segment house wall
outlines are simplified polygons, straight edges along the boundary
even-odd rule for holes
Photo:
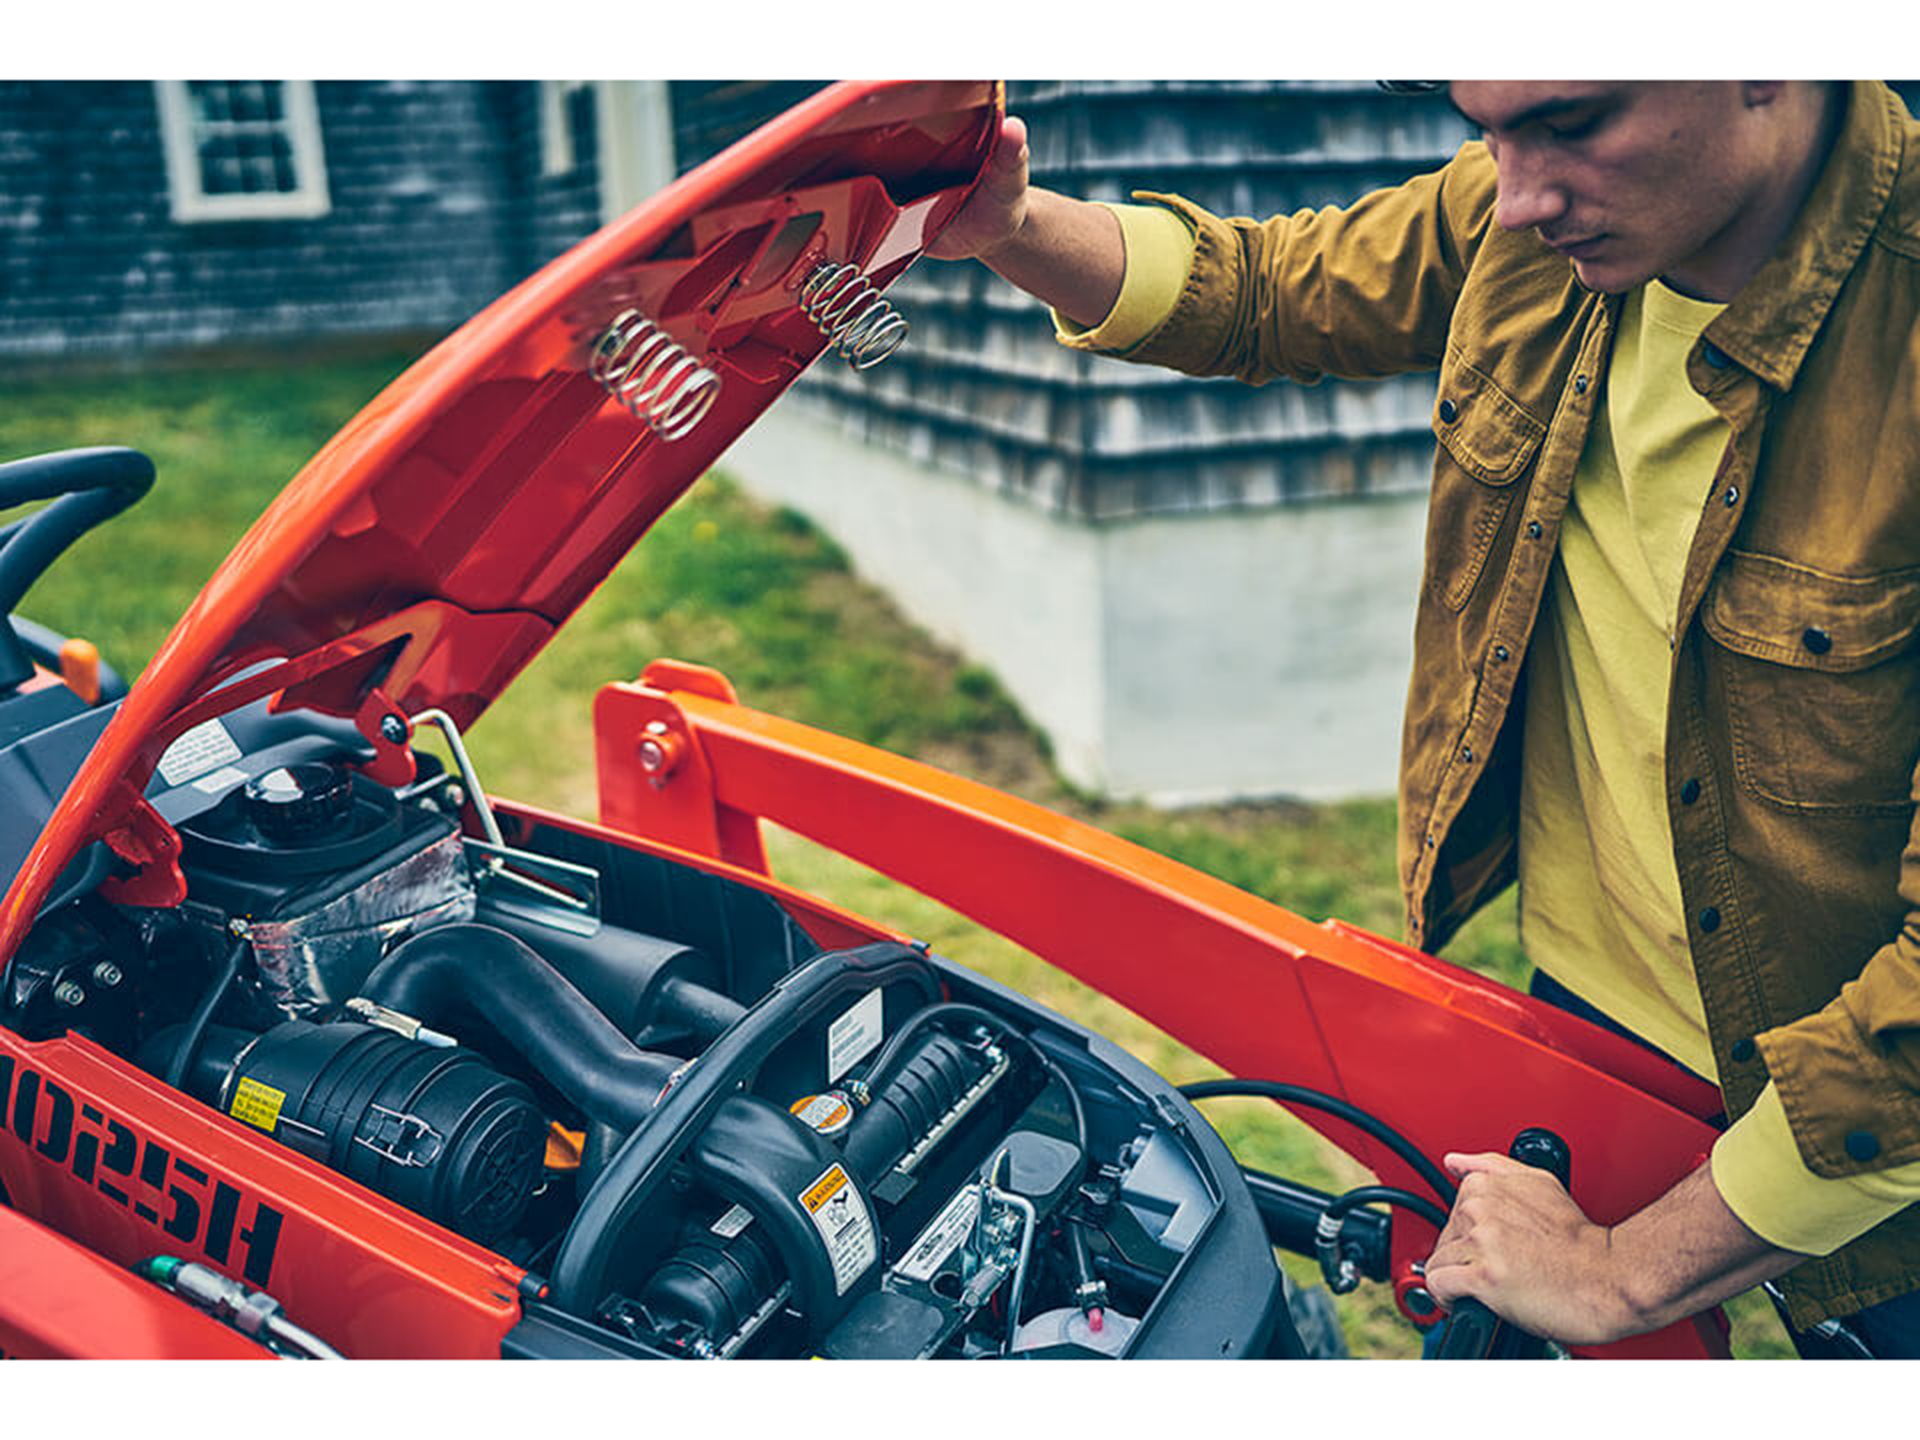
[[[332,208],[320,218],[177,223],[172,218],[153,87],[149,82],[13,82],[0,83],[0,356],[65,358],[247,340],[446,329],[505,290],[524,267],[510,130],[498,86],[477,83],[321,82],[315,86]]]

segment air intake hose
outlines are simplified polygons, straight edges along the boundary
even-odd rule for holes
[[[635,1047],[608,1018],[532,949],[506,932],[480,924],[454,924],[431,929],[405,942],[372,971],[361,991],[363,997],[439,1028],[456,1029],[463,1010],[486,1021],[544,1077],[590,1118],[629,1132],[645,1121],[681,1061]]]

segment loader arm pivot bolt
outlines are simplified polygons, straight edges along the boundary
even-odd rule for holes
[[[638,757],[642,768],[657,789],[663,784],[682,759],[684,747],[684,739],[671,731],[665,722],[656,720],[648,724],[638,746]]]

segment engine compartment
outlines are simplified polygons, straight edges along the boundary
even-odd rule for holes
[[[1289,1325],[1267,1235],[1232,1156],[1173,1088],[1112,1045],[920,946],[879,939],[828,946],[754,877],[699,868],[603,830],[491,806],[463,772],[420,753],[420,779],[392,789],[353,769],[367,750],[350,725],[254,703],[187,732],[163,756],[147,798],[181,836],[187,900],[166,909],[111,904],[98,891],[113,866],[100,845],[76,862],[13,962],[0,1022],[29,1042],[79,1034],[183,1095],[523,1271],[504,1354],[842,1358],[1263,1355]],[[58,1146],[9,1062],[13,1134],[0,1129],[0,1177],[39,1164],[77,1175],[78,1143]],[[297,1277],[280,1299],[301,1323],[302,1227],[277,1228],[264,1265],[258,1216],[246,1243],[203,1255],[253,1283]],[[39,724],[0,749],[0,777],[47,771],[101,725],[105,706]],[[175,1249],[182,1233],[156,1205],[147,1254]],[[112,1195],[111,1165],[82,1177]]]

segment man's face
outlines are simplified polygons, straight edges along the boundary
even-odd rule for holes
[[[1739,82],[1454,82],[1450,88],[1454,106],[1481,130],[1498,167],[1497,222],[1509,230],[1535,229],[1545,243],[1567,256],[1580,282],[1592,290],[1621,293],[1657,275],[1703,294],[1711,294],[1714,263],[1764,178],[1769,152]]]

